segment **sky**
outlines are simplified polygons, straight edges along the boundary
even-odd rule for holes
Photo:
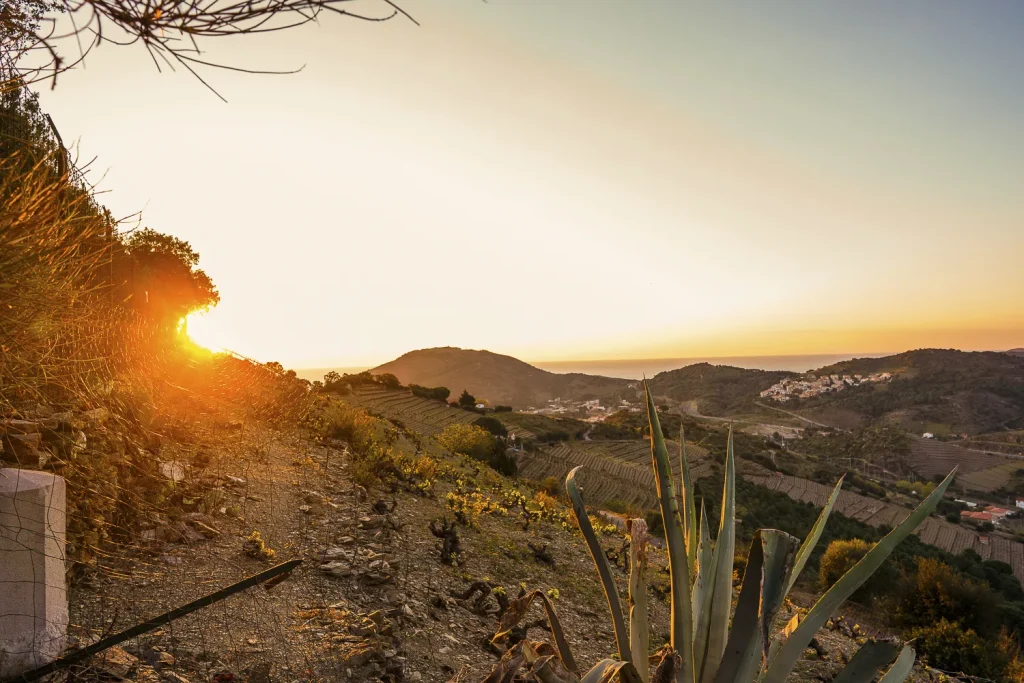
[[[1024,4],[1016,2],[765,0],[696,1],[648,0],[420,0],[402,5],[417,19],[370,23],[337,17],[284,33],[206,41],[207,59],[254,69],[304,69],[293,75],[252,75],[220,70],[202,71],[226,103],[186,73],[158,73],[142,48],[104,45],[39,96],[118,217],[141,211],[141,224],[189,240],[222,295],[218,308],[190,325],[200,341],[292,367],[372,366],[413,349],[449,345],[492,350],[535,361],[900,351],[921,346],[1000,350],[1024,344],[1024,42]],[[362,9],[381,11],[373,0],[360,0]]]

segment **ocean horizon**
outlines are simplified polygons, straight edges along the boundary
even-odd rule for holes
[[[628,379],[637,379],[703,362],[719,365],[728,365],[741,368],[777,371],[804,372],[854,358],[874,358],[892,355],[891,353],[849,353],[845,354],[821,354],[709,357],[564,361],[525,361],[536,367],[559,374],[578,373]],[[374,366],[357,366],[353,367],[325,367],[296,369],[296,374],[301,378],[311,380],[322,380],[324,375],[330,371],[353,374],[367,370]]]

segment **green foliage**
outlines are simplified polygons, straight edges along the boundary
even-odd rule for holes
[[[486,430],[494,436],[503,438],[508,436],[508,430],[502,422],[496,418],[491,416],[482,416],[474,421],[473,424]]]
[[[475,407],[476,402],[476,398],[464,389],[458,400],[459,407],[467,408],[471,408]]]
[[[823,589],[828,589],[862,559],[874,545],[859,539],[837,540],[830,543],[820,560],[819,571],[819,581]],[[851,596],[851,600],[868,605],[872,597],[884,591],[894,578],[895,571],[891,564],[886,564],[878,571],[859,589]]]
[[[396,390],[403,387],[398,378],[394,374],[388,373],[383,373],[375,376],[376,381],[387,389],[392,390]]]
[[[986,637],[995,638],[1002,626],[998,612],[999,600],[987,585],[966,576],[936,558],[918,558],[915,572],[904,571],[895,594],[890,612],[895,622],[907,627],[920,627],[933,625],[942,619],[960,623],[963,627],[971,629]]]
[[[409,387],[413,394],[419,397],[446,402],[450,394],[450,390],[445,387],[435,387],[431,388],[425,387],[415,384],[410,384]]]
[[[930,665],[948,671],[961,671],[996,680],[1001,678],[1009,663],[1001,651],[971,629],[963,629],[960,624],[943,619],[934,624],[913,629],[908,636],[916,640],[916,647]]]
[[[496,405],[494,408],[494,412],[512,412],[513,409],[512,406],[504,405]]]
[[[517,471],[516,459],[508,454],[503,443],[479,426],[464,424],[452,424],[436,437],[439,443],[452,452],[466,455],[474,459],[485,463],[497,471],[508,476],[514,476]]]
[[[146,228],[130,234],[124,242],[126,256],[132,262],[134,290],[132,294],[132,306],[138,311],[161,324],[174,326],[189,313],[210,308],[219,303],[220,297],[210,278],[198,267],[199,255],[187,241]]]

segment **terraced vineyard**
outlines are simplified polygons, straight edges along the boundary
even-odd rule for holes
[[[398,420],[407,427],[417,432],[430,435],[441,433],[448,425],[461,423],[466,424],[471,423],[480,417],[478,414],[452,407],[440,402],[415,396],[404,390],[392,391],[377,389],[357,391],[344,398],[353,405],[365,408],[388,419]]]
[[[651,465],[650,446],[647,441],[589,441],[563,443],[521,456],[519,463],[521,476],[538,480],[551,476],[562,480],[571,468],[584,465],[581,479],[588,501],[600,504],[616,499],[648,509],[656,505],[655,483]],[[983,558],[1003,561],[1010,565],[1018,579],[1024,582],[1024,544],[993,535],[984,535],[932,515],[918,528],[918,536],[923,541],[957,555],[970,547]],[[792,498],[821,508],[826,502],[833,488],[809,480],[769,472],[746,461],[738,461],[741,475],[750,482],[787,495]],[[843,490],[836,502],[836,512],[875,527],[893,527],[907,517],[910,511],[903,507]],[[711,473],[711,462],[706,449],[688,444],[687,449],[694,477],[698,479]],[[935,449],[931,452],[950,453],[960,456],[965,449],[953,447],[953,451]],[[983,477],[989,469],[973,469],[967,476]],[[670,453],[679,449],[677,444],[669,443]],[[1005,467],[1005,459],[999,458]]]
[[[1024,582],[1024,545],[1015,541],[995,536],[984,535],[932,516],[926,519],[918,529],[917,534],[922,542],[933,545],[956,555],[970,547],[983,558],[1003,561],[1010,565],[1018,579]],[[902,507],[849,492],[843,490],[837,499],[835,511],[872,526],[894,526],[907,517],[910,511]],[[785,494],[794,499],[810,503],[818,507],[823,506],[831,492],[830,487],[800,478],[776,474],[772,475],[745,475],[748,481]]]
[[[913,439],[911,447],[910,464],[919,476],[930,479],[938,475],[946,475],[956,464],[960,467],[957,482],[969,490],[992,492],[1004,486],[1019,468],[1024,468],[1024,458],[965,448],[949,443],[927,439]]]
[[[656,504],[656,490],[649,442],[641,440],[625,441],[585,441],[567,442],[539,449],[535,452],[523,454],[519,461],[520,476],[540,480],[550,476],[562,481],[573,467],[580,465],[585,466],[580,477],[588,502],[602,504],[614,499],[646,508],[653,508]],[[699,478],[710,474],[710,463],[707,451],[699,446],[687,445],[687,451],[694,477]],[[668,442],[670,453],[678,451],[678,442]]]

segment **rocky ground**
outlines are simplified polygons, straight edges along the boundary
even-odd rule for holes
[[[455,524],[460,547],[455,563],[443,562],[440,539],[431,531],[431,521],[454,517],[447,501],[449,492],[473,490],[505,504],[512,488],[532,496],[531,486],[509,481],[475,463],[443,454],[425,441],[399,443],[401,447],[432,450],[451,467],[429,491],[374,492],[353,484],[348,446],[340,442],[317,443],[296,429],[278,429],[219,415],[200,418],[188,446],[169,441],[160,451],[164,475],[174,482],[181,508],[148,514],[137,542],[115,548],[71,591],[72,637],[82,645],[202,596],[283,561],[298,557],[304,563],[286,579],[271,587],[255,587],[109,650],[76,672],[80,679],[191,681],[480,681],[501,654],[487,643],[497,628],[499,601],[524,589],[545,591],[553,598],[577,661],[591,664],[615,650],[606,604],[582,538],[555,519],[526,521],[513,510],[480,513],[473,525]],[[830,680],[870,629],[852,626],[864,615],[849,614],[820,635],[800,666],[798,680]],[[664,558],[655,550],[652,584],[652,643],[667,639]],[[527,619],[533,639],[547,639],[542,612],[537,606]],[[622,536],[607,530],[603,545],[614,554],[623,544]],[[811,594],[797,594],[787,612],[812,602]],[[625,590],[626,572],[620,563],[615,576]]]

